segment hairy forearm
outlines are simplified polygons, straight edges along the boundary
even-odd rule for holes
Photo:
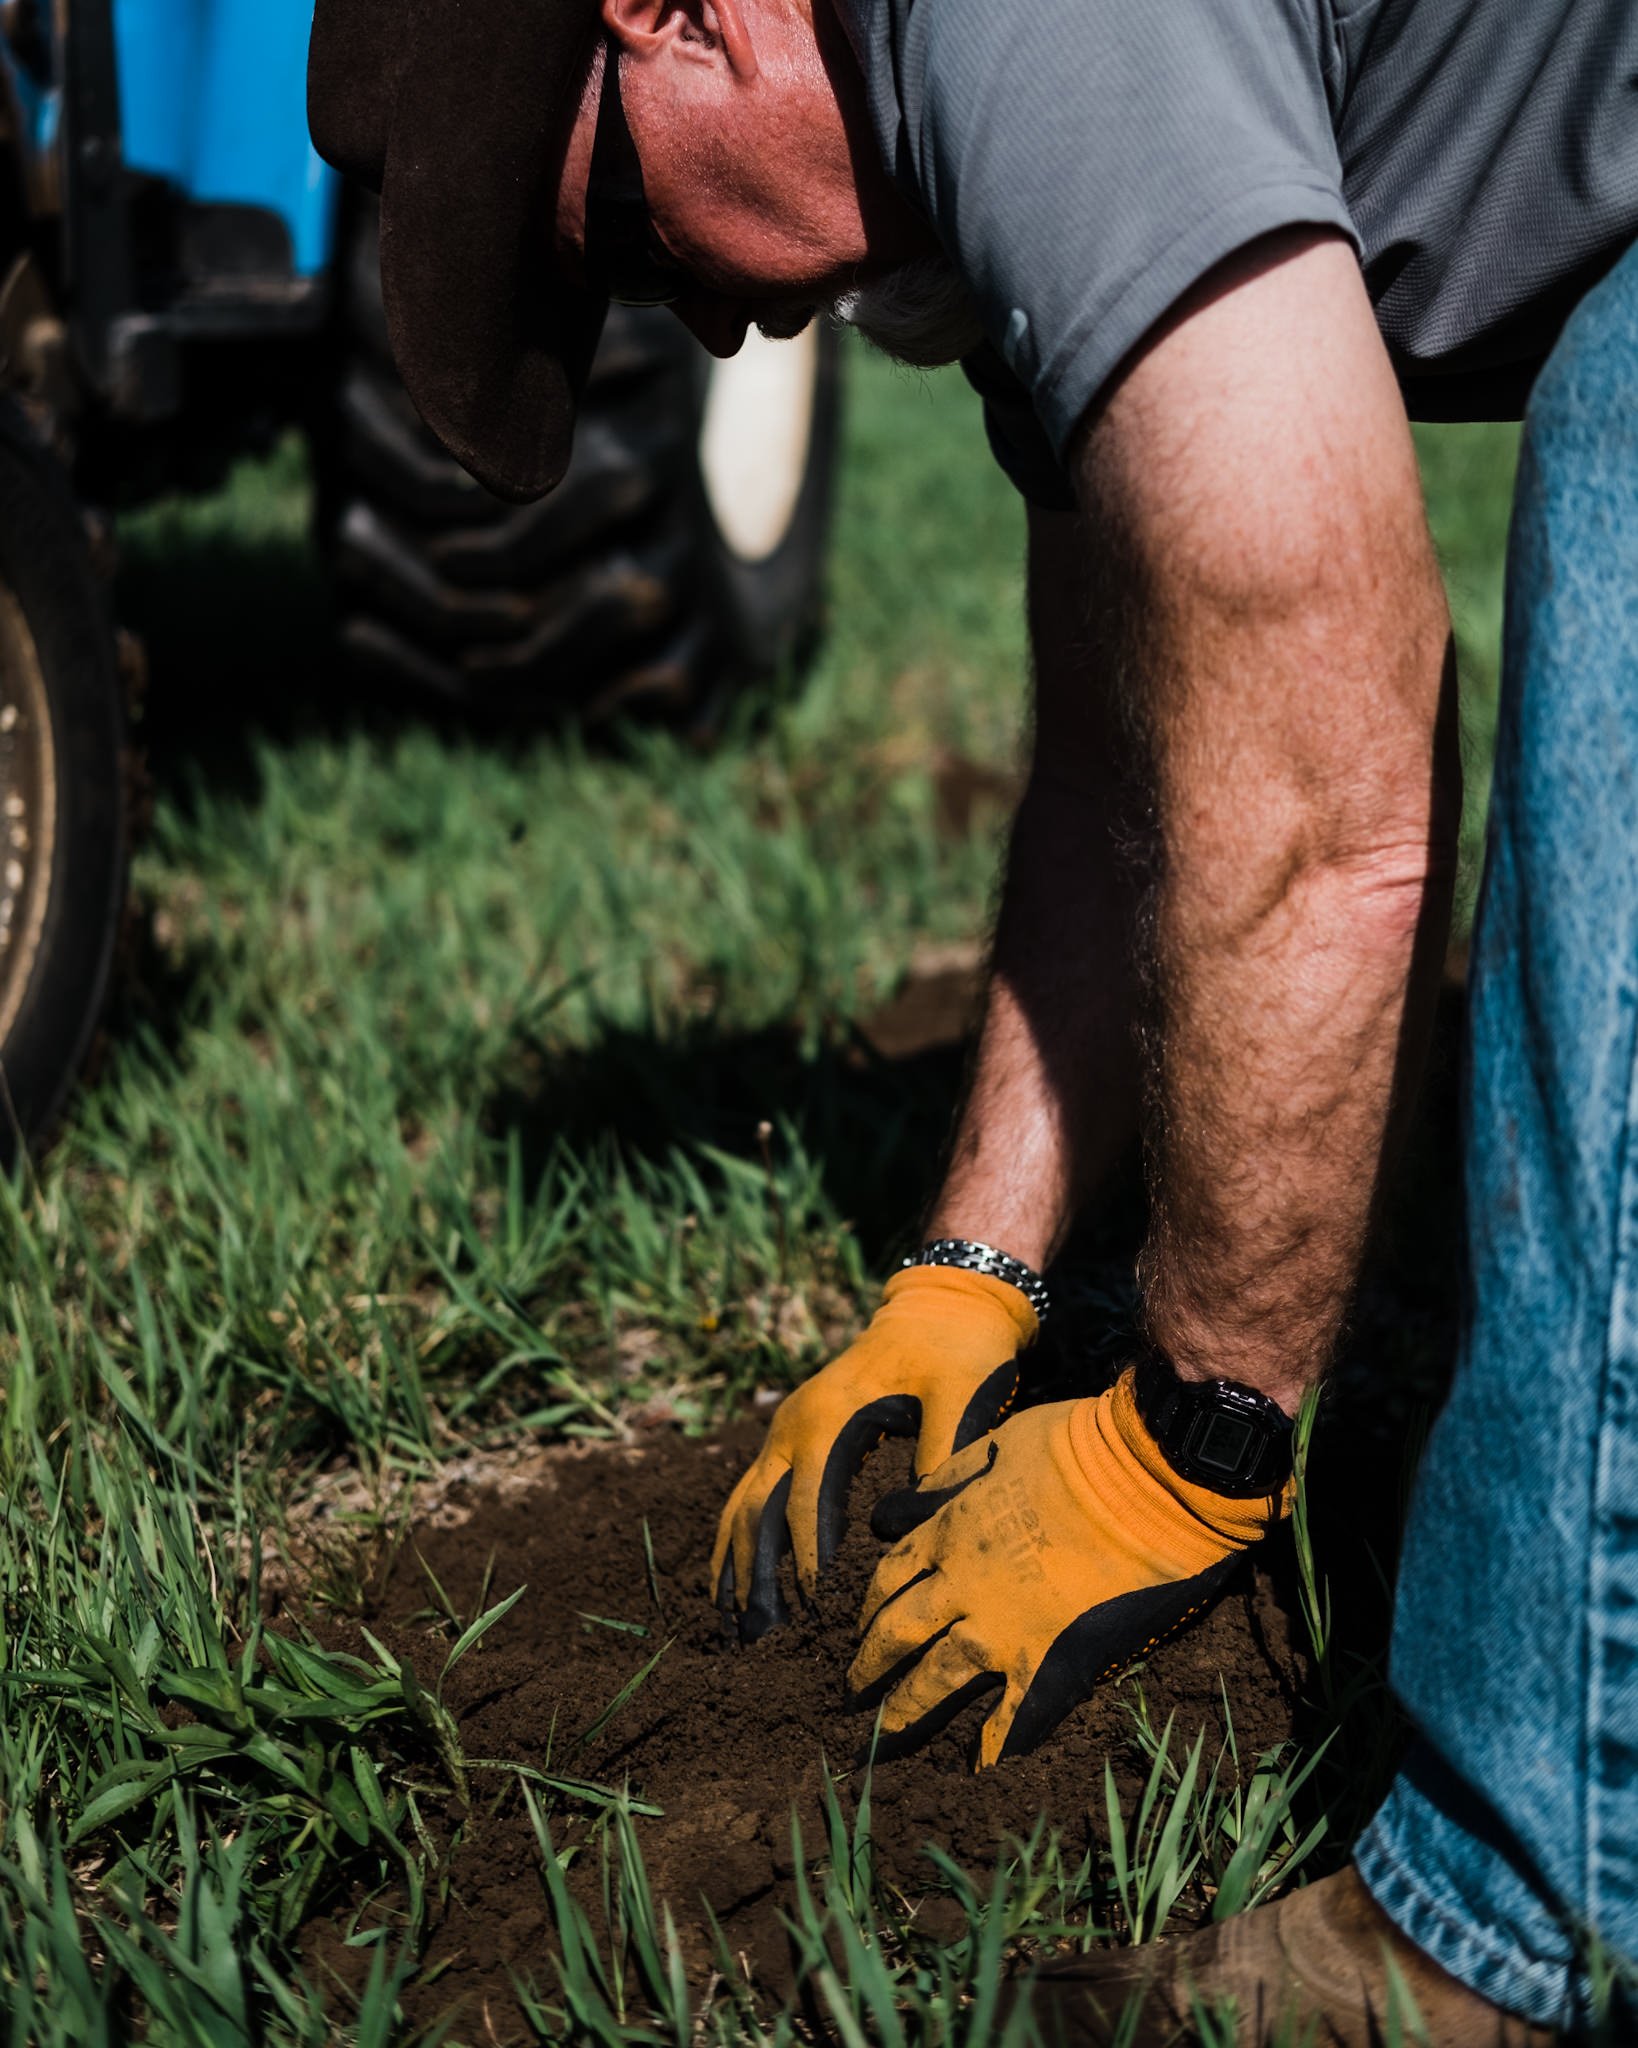
[[[1108,813],[1076,791],[1037,782],[1023,800],[1014,828],[985,1019],[968,1096],[959,1121],[945,1180],[929,1222],[929,1234],[973,1237],[997,1244],[1039,1269],[1051,1260],[1077,1212],[1136,1133],[1137,1075],[1132,984],[1128,959],[1130,890],[1118,859]]]
[[[1138,882],[1126,850],[1131,746],[1089,612],[1085,533],[1072,517],[1037,513],[1031,516],[1029,606],[1037,694],[1032,769],[1012,830],[983,1028],[946,1175],[928,1221],[929,1234],[971,1237],[996,1244],[1040,1269],[1112,1164],[1135,1137],[1138,1094],[1132,944]]]
[[[1274,810],[1264,857],[1224,857],[1236,834],[1220,813],[1223,793],[1203,789],[1187,764],[1160,769],[1160,855],[1149,940],[1151,1231],[1142,1262],[1148,1328],[1187,1376],[1226,1378],[1256,1385],[1291,1408],[1329,1360],[1350,1298],[1374,1204],[1393,1110],[1411,1094],[1420,1069],[1431,986],[1439,974],[1449,922],[1456,802],[1453,743],[1437,765],[1427,760],[1423,798],[1359,821],[1355,836],[1283,830]]]
[[[1458,802],[1448,624],[1407,429],[1351,255],[1340,243],[1296,239],[1252,255],[1158,343],[1082,441],[1079,476],[1119,624],[1122,674],[1145,739],[1151,885],[1144,934],[1148,1149],[1154,1215],[1142,1271],[1148,1328],[1186,1376],[1253,1384],[1291,1408],[1327,1362],[1345,1314],[1374,1204],[1393,1108],[1415,1080],[1428,979],[1439,970],[1448,916]]]

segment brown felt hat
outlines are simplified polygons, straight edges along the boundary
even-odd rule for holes
[[[488,489],[514,502],[538,498],[559,482],[568,463],[575,413],[604,317],[605,300],[565,284],[551,269],[552,205],[570,90],[597,19],[596,0],[317,0],[307,73],[309,120],[315,147],[331,165],[380,191],[381,275],[388,330],[396,365],[421,415],[446,448]]]

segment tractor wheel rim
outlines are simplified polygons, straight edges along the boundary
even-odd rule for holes
[[[789,533],[807,473],[820,360],[820,336],[814,324],[793,340],[771,342],[752,329],[738,355],[711,363],[699,443],[700,467],[709,503],[725,547],[741,561],[752,566],[774,555]]]
[[[56,820],[55,756],[48,701],[37,648],[20,604],[11,590],[0,584],[0,1046],[4,1045],[22,1007],[39,953],[49,899]]]

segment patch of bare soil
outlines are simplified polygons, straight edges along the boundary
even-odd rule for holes
[[[781,1913],[792,1907],[792,1808],[811,1847],[820,1845],[821,1758],[836,1772],[856,1771],[871,1721],[845,1709],[844,1681],[864,1586],[879,1548],[866,1528],[868,1498],[906,1473],[902,1446],[880,1452],[857,1492],[852,1534],[818,1614],[802,1615],[749,1649],[726,1639],[705,1587],[717,1509],[760,1441],[760,1425],[742,1424],[709,1442],[659,1436],[643,1447],[555,1459],[535,1493],[448,1498],[393,1560],[371,1594],[369,1625],[426,1680],[442,1665],[450,1632],[427,1623],[429,1569],[463,1618],[522,1584],[523,1599],[453,1674],[447,1694],[468,1756],[548,1766],[562,1770],[631,1788],[664,1812],[639,1824],[655,1893],[670,1903],[690,1967],[703,1979],[712,1963],[708,1907],[759,1983],[777,1989],[789,1973]],[[968,1713],[917,1757],[877,1765],[871,1789],[880,1870],[938,1926],[940,1883],[922,1848],[935,1841],[980,1878],[988,1873],[1007,1842],[1045,1815],[1076,1855],[1100,1833],[1106,1755],[1130,1792],[1139,1770],[1126,1692],[1112,1687],[1077,1712],[1041,1753],[975,1776],[968,1763],[976,1714]],[[482,1776],[451,1865],[450,1891],[409,2016],[426,2023],[459,2004],[461,2037],[510,2039],[516,2023],[510,1971],[552,1983],[537,1850],[521,1794]],[[1201,1624],[1152,1656],[1141,1682],[1157,1724],[1175,1709],[1181,1731],[1219,1726],[1226,1685],[1243,1756],[1291,1733],[1297,1676],[1288,1608],[1275,1584],[1283,1554],[1257,1563]],[[661,1665],[596,1742],[570,1756],[568,1745],[662,1642]],[[309,1961],[357,1982],[365,1958],[341,1945],[346,1919],[307,1930]],[[656,1567],[652,1582],[642,1533],[647,1522]]]

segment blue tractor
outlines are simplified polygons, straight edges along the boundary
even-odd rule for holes
[[[790,663],[815,627],[836,445],[837,369],[833,336],[752,345],[730,364],[712,364],[666,312],[612,311],[566,482],[541,504],[519,508],[492,500],[425,433],[393,373],[385,337],[369,197],[344,191],[311,149],[305,122],[305,69],[312,0],[0,0],[0,1159],[47,1131],[95,1032],[124,903],[129,829],[127,699],[140,654],[111,618],[109,516],[168,490],[211,487],[239,455],[291,424],[308,431],[341,648],[376,685],[461,711],[595,719],[648,710],[699,722],[729,685]]]

